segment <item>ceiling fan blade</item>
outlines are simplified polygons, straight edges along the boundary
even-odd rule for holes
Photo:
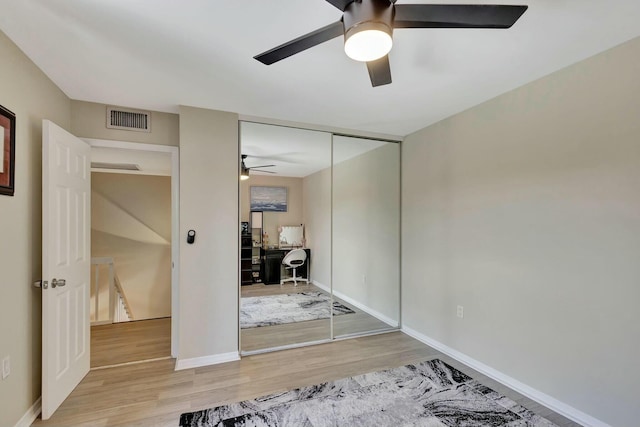
[[[417,4],[395,5],[395,13],[394,28],[494,28],[499,29],[511,27],[527,9],[529,6],[501,5],[453,5],[443,4],[437,5]]]
[[[325,0],[340,10],[344,12],[344,11],[348,5],[354,1],[355,0]]]
[[[281,163],[298,164],[299,162],[298,157],[307,155],[305,153],[294,151],[289,152],[284,152],[276,154],[262,155],[249,155],[252,159],[256,159],[262,161],[275,160]]]
[[[276,62],[298,53],[344,34],[344,29],[342,21],[338,21],[283,44],[253,57],[267,66]]]
[[[374,61],[367,62],[367,67],[372,85],[374,87],[389,84],[392,82],[391,75],[389,60],[388,55],[381,58]]]
[[[247,168],[250,169],[256,169],[258,168],[273,167],[277,165],[262,165],[260,166],[251,166]]]
[[[277,174],[277,172],[262,170],[256,170],[258,171],[254,171],[257,172],[262,173]]]

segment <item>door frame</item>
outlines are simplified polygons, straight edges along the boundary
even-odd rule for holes
[[[172,263],[171,286],[171,357],[177,358],[179,338],[179,263],[179,252],[180,248],[179,233],[179,147],[173,146],[100,139],[86,138],[79,138],[93,147],[108,148],[141,151],[147,151],[167,153],[171,155],[171,218],[172,223],[171,228],[171,257]]]

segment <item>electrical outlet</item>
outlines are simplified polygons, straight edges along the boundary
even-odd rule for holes
[[[460,305],[458,305],[457,308],[457,317],[459,318],[463,318],[464,316],[464,307]]]
[[[2,361],[2,378],[3,380],[9,376],[10,374],[10,356],[6,356]]]

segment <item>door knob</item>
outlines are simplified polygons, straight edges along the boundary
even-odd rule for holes
[[[48,288],[48,281],[46,281],[38,280],[33,283],[33,286],[37,288],[46,289]]]
[[[61,287],[66,285],[66,280],[64,279],[57,279],[53,278],[51,282],[51,286],[52,288]]]

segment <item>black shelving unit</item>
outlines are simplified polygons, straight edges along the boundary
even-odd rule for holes
[[[242,233],[241,236],[241,285],[249,285],[253,283],[253,279],[252,252],[253,248],[251,234],[249,233]]]
[[[264,253],[263,255],[264,250],[259,246],[254,246],[252,249],[252,279],[253,283],[263,283],[263,272],[264,268],[263,265]]]
[[[252,262],[251,266],[252,270],[252,277],[253,283],[262,283],[264,278],[264,251],[262,247],[263,217],[263,211],[251,211],[250,233],[252,242]]]

